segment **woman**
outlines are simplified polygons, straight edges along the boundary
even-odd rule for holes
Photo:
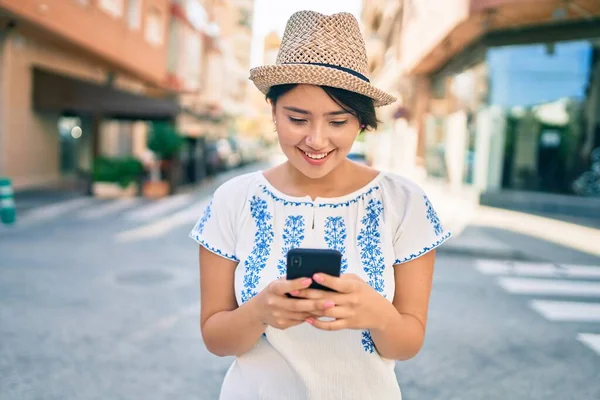
[[[288,161],[271,169],[235,177],[217,189],[211,203],[190,234],[200,245],[201,301],[201,330],[206,347],[218,356],[237,356],[222,386],[221,399],[401,399],[401,394],[394,371],[394,360],[407,360],[416,355],[423,344],[434,263],[434,249],[451,235],[444,231],[426,195],[418,186],[403,178],[355,163],[346,157],[359,131],[377,128],[375,107],[391,103],[396,99],[372,86],[364,75],[368,67],[364,43],[355,18],[346,12],[329,16],[304,10],[293,15],[287,25],[276,64],[252,69],[250,78],[269,100],[281,147]],[[287,251],[298,248],[331,248],[343,253],[341,277],[321,275],[295,280],[285,280]],[[309,290],[312,280],[336,291]]]

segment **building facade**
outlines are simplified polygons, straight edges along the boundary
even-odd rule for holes
[[[144,124],[139,121],[158,120],[172,120],[178,115],[178,107],[166,80],[167,30],[170,2],[166,0],[55,0],[34,1],[0,0],[0,174],[11,178],[16,189],[57,183],[90,169],[91,160],[102,153],[134,153],[137,147],[145,147],[143,140],[136,140],[138,133],[143,136]]]
[[[472,185],[483,192],[518,190],[574,194],[573,183],[590,165],[590,152],[600,145],[598,117],[599,75],[598,48],[600,33],[600,2],[589,0],[560,1],[508,0],[458,0],[443,2],[431,0],[407,0],[402,2],[401,32],[399,37],[400,71],[402,78],[397,84],[409,116],[409,124],[417,131],[416,164],[426,170],[428,175],[443,178],[455,186]]]

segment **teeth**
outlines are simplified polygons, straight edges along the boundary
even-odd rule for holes
[[[315,154],[311,153],[304,152],[309,158],[317,160],[325,158],[328,154],[328,153]]]

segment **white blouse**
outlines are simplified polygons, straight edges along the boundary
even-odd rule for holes
[[[359,275],[389,301],[393,300],[395,291],[394,268],[402,268],[401,264],[419,257],[443,243],[452,234],[443,228],[427,196],[419,186],[403,177],[383,172],[362,188],[345,196],[334,198],[293,197],[277,191],[260,171],[233,178],[218,188],[204,213],[190,233],[190,237],[209,250],[225,258],[238,262],[234,284],[237,301],[240,306],[257,294],[272,281],[286,275],[286,255],[291,248],[334,248],[343,254],[342,272]],[[323,331],[305,323],[283,331],[270,326],[254,348],[234,361],[225,378],[221,392],[221,400],[264,399],[312,399],[316,400],[339,399],[402,399],[394,370],[394,361],[382,358],[377,352],[369,331],[348,330],[336,331]]]

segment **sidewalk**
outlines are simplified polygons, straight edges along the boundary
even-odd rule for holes
[[[576,217],[516,211],[479,205],[479,195],[469,187],[453,193],[448,191],[443,183],[432,181],[427,181],[421,183],[435,207],[444,226],[453,232],[452,238],[439,248],[439,253],[481,258],[490,258],[508,260],[537,261],[577,264],[600,264],[600,221]]]

